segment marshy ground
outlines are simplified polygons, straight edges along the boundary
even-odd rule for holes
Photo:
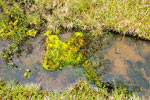
[[[1,0],[0,3],[0,77],[2,81],[0,81],[0,99],[4,99],[9,100],[13,99],[46,100],[52,99],[73,100],[123,100],[127,99],[131,100],[150,99],[149,95],[150,89],[150,60],[149,62],[150,54],[150,1],[148,0],[85,0],[77,0],[79,1],[71,0],[23,0],[25,1],[17,0]],[[28,86],[25,84],[32,84],[33,87]]]

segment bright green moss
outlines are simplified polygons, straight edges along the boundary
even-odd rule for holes
[[[15,35],[15,31],[18,29],[17,24],[18,24],[18,20],[14,21],[15,22],[11,21],[10,21],[7,27],[7,25],[2,25],[3,28],[0,29],[0,38],[6,39],[14,35]]]
[[[30,29],[27,33],[28,37],[29,36],[35,37],[37,33],[37,31],[33,29],[31,31]]]
[[[53,71],[57,70],[57,69],[67,65],[75,65],[82,61],[82,55],[79,51],[82,46],[83,46],[84,42],[83,38],[83,34],[79,32],[76,32],[72,38],[63,42],[61,41],[57,35],[51,35],[51,32],[49,31],[44,34],[45,36],[46,34],[47,38],[45,45],[47,50],[45,56],[44,62],[43,63],[43,67],[48,70]]]

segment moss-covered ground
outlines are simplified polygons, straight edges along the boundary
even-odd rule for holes
[[[95,90],[91,88],[84,82],[79,82],[73,89],[65,91],[61,93],[44,92],[44,91],[34,89],[34,88],[23,87],[19,85],[11,85],[4,82],[0,82],[0,98],[9,100],[6,98],[13,99],[45,99],[43,98],[52,99],[62,99],[66,100],[66,98],[71,99],[83,100],[86,99],[106,99],[110,100],[113,99],[120,100],[125,99],[126,95],[128,98],[128,94],[121,88],[113,91],[111,94],[107,93],[105,89],[101,87],[101,78],[98,77],[96,73],[97,65],[89,66],[84,64],[88,58],[92,56],[92,52],[97,51],[101,46],[95,48],[91,42],[97,38],[101,37],[104,33],[104,31],[110,31],[117,32],[121,34],[126,34],[138,37],[144,39],[150,40],[150,4],[149,0],[85,0],[22,0],[0,0],[0,40],[9,40],[12,44],[4,49],[0,54],[7,64],[11,66],[16,66],[13,62],[13,56],[21,56],[20,54],[23,50],[22,44],[26,41],[36,37],[38,35],[43,35],[43,33],[49,32],[53,35],[47,36],[48,40],[43,40],[43,46],[45,43],[46,52],[45,59],[42,67],[52,71],[59,69],[65,65],[72,64],[80,65],[82,63],[85,71],[86,77],[90,82],[95,84],[100,87],[100,90]],[[90,36],[87,36],[88,41],[84,39],[86,42],[82,48],[83,42],[80,38],[76,40],[74,37],[66,42],[62,42],[58,37],[59,34],[63,34],[67,32],[77,32],[85,34],[90,33]],[[69,57],[65,53],[69,53]],[[60,49],[62,45],[64,48]],[[62,51],[65,51],[63,55]],[[52,56],[53,52],[55,55]],[[101,63],[98,64],[101,65]]]

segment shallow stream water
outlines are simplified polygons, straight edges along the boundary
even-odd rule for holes
[[[137,39],[130,37],[111,34],[106,34],[103,39],[103,43],[102,50],[96,51],[97,55],[102,55],[106,62],[110,62],[109,64],[107,63],[108,68],[108,72],[104,75],[103,74],[103,79],[106,81],[125,81],[129,83],[133,84],[137,82],[136,84],[144,88],[142,92],[140,94],[146,98],[146,99],[150,99],[149,95],[150,93],[150,42]],[[66,66],[61,70],[56,71],[52,72],[48,71],[43,68],[42,67],[42,62],[44,59],[44,48],[42,42],[41,44],[42,37],[38,37],[32,40],[31,39],[32,47],[32,52],[28,53],[25,51],[22,52],[22,56],[13,58],[14,63],[18,66],[18,68],[14,68],[6,65],[4,61],[3,61],[0,56],[0,78],[6,81],[11,81],[13,80],[22,84],[28,84],[30,83],[39,84],[44,88],[42,89],[51,90],[61,90],[61,89],[69,87],[75,83],[80,79],[85,79],[84,74],[84,72],[82,68],[78,68],[75,66]],[[2,41],[4,42],[0,42],[0,50],[1,50],[9,44],[9,43]],[[27,69],[30,69],[31,71],[28,78],[24,78],[24,73],[25,73]],[[64,35],[60,37],[67,40],[68,36],[71,37],[71,35]]]
[[[105,35],[103,42],[104,43],[103,48],[104,59],[110,61],[110,64],[106,66],[108,66],[108,73],[103,76],[106,81],[120,81],[124,80],[125,81],[129,84],[135,84],[135,83],[139,86],[143,87],[143,90],[141,94],[143,96],[148,100],[150,100],[150,41],[146,41],[133,38],[132,37],[109,34],[107,35]]]
[[[54,91],[63,89],[68,87],[72,85],[77,82],[80,78],[84,79],[84,75],[83,70],[82,68],[78,68],[75,66],[66,66],[62,69],[64,70],[59,70],[51,72],[46,70],[42,67],[42,63],[44,59],[44,56],[45,52],[42,42],[41,44],[42,37],[38,37],[35,39],[31,40],[32,47],[32,51],[29,53],[28,54],[26,50],[21,53],[22,55],[23,56],[13,58],[13,62],[18,66],[18,68],[10,66],[7,66],[0,56],[0,78],[5,81],[13,81],[18,82],[21,84],[33,84],[43,86],[41,87],[45,90],[49,90]],[[2,51],[2,48],[7,47],[8,43],[3,43],[1,42],[0,46]],[[32,72],[28,72],[28,77],[26,78],[25,79],[24,74],[29,68],[31,71]],[[29,47],[25,45],[24,48],[25,48]],[[30,43],[26,43],[24,44],[28,44]]]

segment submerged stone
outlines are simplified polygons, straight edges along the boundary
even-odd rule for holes
[[[28,72],[25,72],[24,75],[25,78],[29,77],[28,76]]]

